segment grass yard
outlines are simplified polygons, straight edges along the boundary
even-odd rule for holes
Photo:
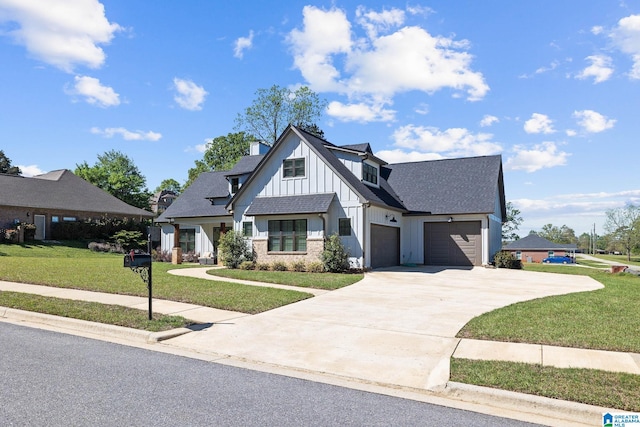
[[[451,363],[451,381],[478,385],[565,400],[635,412],[640,411],[640,375],[607,372],[603,371],[582,369],[562,369],[529,364],[497,361],[481,361],[452,358]]]
[[[631,261],[628,261],[626,255],[604,255],[597,254],[599,255],[594,255],[598,258],[605,259],[605,260],[614,261],[620,264],[627,265],[632,266],[630,265],[640,266],[640,257],[632,255],[631,257]]]
[[[533,343],[572,347],[640,353],[640,318],[637,314],[640,306],[640,278],[629,274],[612,274],[605,271],[573,266],[526,264],[526,270],[564,274],[587,275],[601,282],[605,287],[599,290],[545,298],[514,304],[480,316],[472,320],[458,333],[459,337],[500,341]],[[451,358],[451,381],[466,383],[631,411],[640,411],[640,375],[581,369],[564,369],[511,362],[483,361]]]
[[[336,289],[350,285],[363,279],[363,273],[355,274],[314,273],[269,271],[230,269],[214,269],[208,271],[208,274],[221,277],[287,285],[330,290]]]
[[[69,246],[65,243],[60,245],[50,244],[24,245],[0,245],[0,280],[35,284],[137,296],[148,296],[146,285],[139,276],[128,268],[123,268],[123,255],[96,253],[80,247]],[[264,287],[257,287],[225,282],[216,282],[171,275],[166,272],[179,266],[166,263],[153,263],[153,294],[155,298],[191,303],[216,308],[254,314],[312,297],[310,293]]]
[[[0,306],[17,309],[108,324],[155,332],[168,330],[187,326],[194,323],[180,316],[170,316],[153,313],[153,320],[148,320],[148,311],[113,305],[109,305],[92,302],[70,300],[16,292],[0,291]]]
[[[597,270],[572,266],[527,264],[525,268],[532,271],[551,272],[566,274],[587,275],[602,283],[606,287],[596,291],[549,297],[515,304],[484,314],[472,320],[458,333],[458,337],[513,342],[521,342],[583,348],[640,353],[640,317],[637,312],[640,305],[640,277],[628,274],[613,274]]]

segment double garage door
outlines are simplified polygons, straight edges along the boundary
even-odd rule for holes
[[[457,266],[474,266],[481,265],[482,261],[481,226],[479,221],[465,221],[459,222],[455,221],[450,223],[424,223],[424,252],[425,256],[424,263],[428,265]]]

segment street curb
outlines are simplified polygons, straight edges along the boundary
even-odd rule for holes
[[[602,414],[612,409],[597,406],[516,392],[454,382],[448,382],[441,394],[454,399],[459,399],[464,401],[493,407],[538,415],[569,422],[578,422],[587,425],[598,425],[602,423]]]
[[[125,327],[94,322],[71,318],[40,313],[4,307],[0,307],[0,318],[4,318],[16,321],[39,323],[75,331],[94,334],[111,338],[116,338],[145,343],[155,343],[191,332],[189,328],[179,328],[166,331],[156,332],[152,332]]]

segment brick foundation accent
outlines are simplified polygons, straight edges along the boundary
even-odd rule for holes
[[[307,239],[307,252],[268,252],[268,240],[263,240],[253,239],[253,246],[256,256],[256,262],[263,263],[272,263],[277,261],[287,263],[287,264],[296,261],[315,262],[320,260],[320,256],[324,248],[324,239]]]

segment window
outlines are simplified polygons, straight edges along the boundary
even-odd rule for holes
[[[77,221],[77,218],[75,217],[63,217],[63,221],[68,222],[73,222]]]
[[[520,251],[516,251],[516,255],[515,255],[517,260],[522,260],[522,252]]]
[[[251,237],[253,236],[252,225],[253,225],[252,222],[244,222],[242,223],[243,229],[243,236],[247,237]]]
[[[186,254],[191,252],[195,252],[195,229],[182,229],[181,228],[179,238],[180,245],[182,252]]]
[[[287,178],[296,177],[305,177],[305,158],[299,158],[297,159],[287,159],[283,161],[283,177]]]
[[[237,177],[235,177],[230,179],[231,189],[231,193],[234,194],[238,191],[240,185],[239,182],[239,178]]]
[[[365,163],[363,163],[363,180],[370,183],[377,185],[378,172],[377,168],[369,164]]]
[[[339,218],[338,223],[339,221],[339,236],[351,236],[352,232],[351,231],[351,219],[349,218]]]
[[[52,216],[51,219],[52,223],[58,223],[59,221],[59,216]]]
[[[548,257],[553,257],[554,255],[554,251],[550,250],[549,252],[548,250]]]
[[[268,251],[273,252],[306,252],[307,223],[307,219],[300,219],[298,220],[270,220],[268,223],[269,232],[268,239]]]

